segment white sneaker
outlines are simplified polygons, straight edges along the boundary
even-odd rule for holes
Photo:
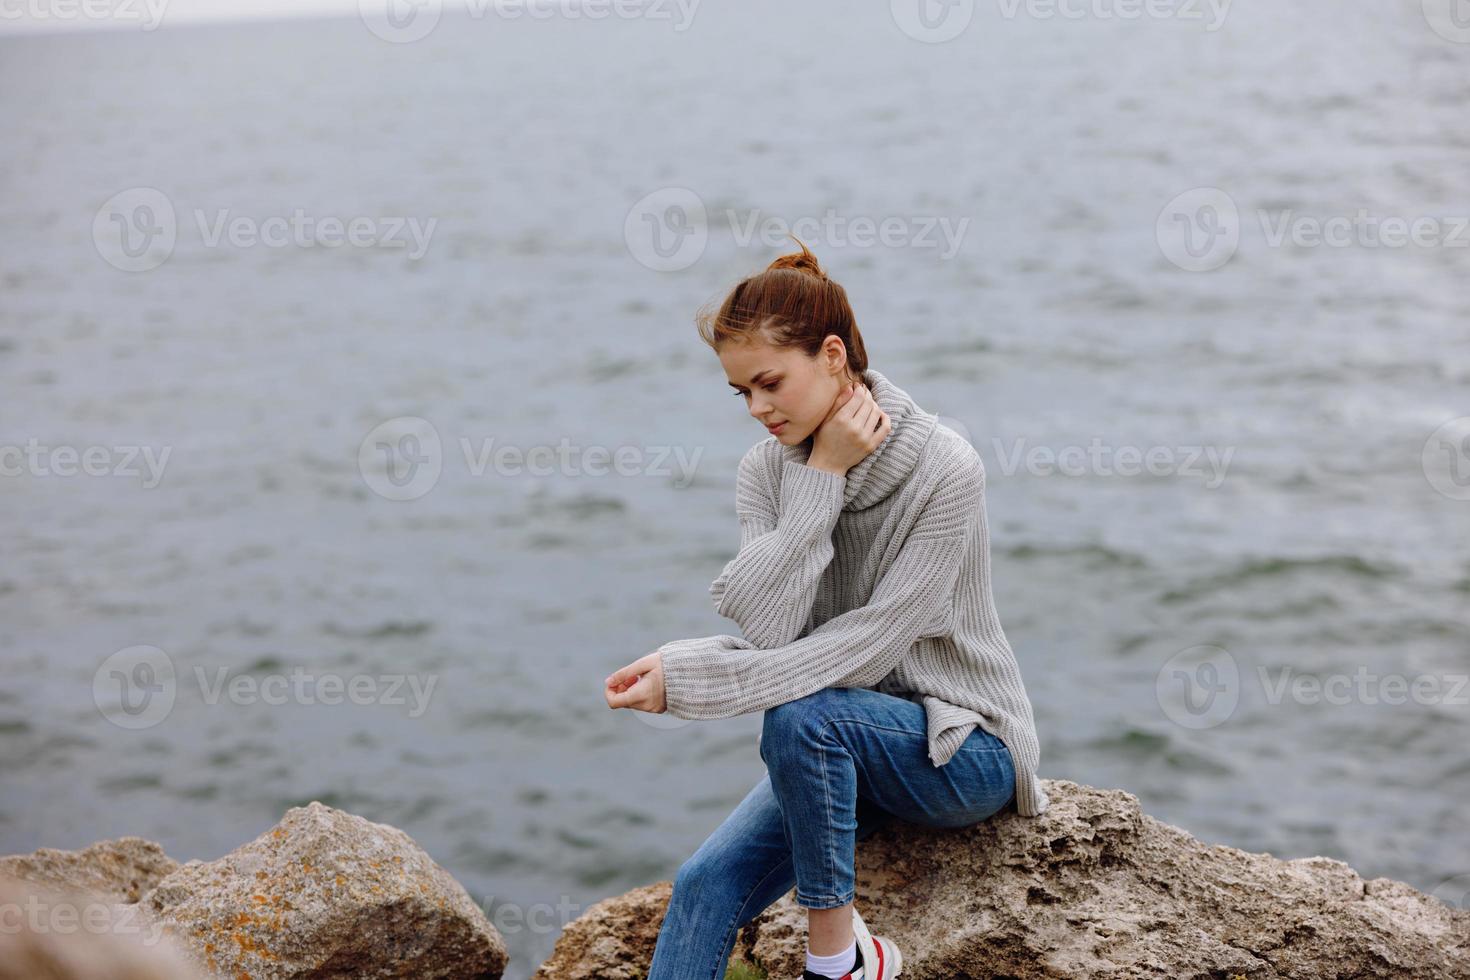
[[[900,974],[902,967],[902,956],[897,946],[889,939],[883,936],[872,936],[854,905],[853,910],[853,926],[858,952],[857,962],[850,976],[853,980],[892,980]]]

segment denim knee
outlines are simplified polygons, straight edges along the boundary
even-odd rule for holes
[[[818,738],[843,696],[844,689],[825,688],[802,697],[765,710],[759,748],[761,758],[769,764],[771,755],[777,748],[810,742]]]
[[[674,879],[674,886],[676,890],[689,890],[698,886],[714,870],[713,866],[715,862],[704,856],[701,851],[697,851],[682,862],[676,872]]]

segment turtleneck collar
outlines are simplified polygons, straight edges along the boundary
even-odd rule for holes
[[[860,510],[871,506],[889,496],[912,473],[939,417],[920,408],[908,394],[876,370],[869,368],[861,374],[876,402],[891,420],[891,431],[881,444],[846,473],[843,510]],[[810,456],[811,442],[809,438],[797,445],[783,446],[783,459],[804,464]]]

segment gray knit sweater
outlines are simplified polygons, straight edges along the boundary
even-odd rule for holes
[[[892,424],[886,440],[842,477],[806,465],[812,440],[786,447],[772,435],[749,449],[739,467],[735,497],[742,545],[709,588],[717,612],[740,625],[744,638],[726,634],[673,641],[660,646],[668,713],[686,719],[726,718],[769,708],[829,687],[864,687],[918,701],[925,707],[929,758],[937,767],[946,764],[977,725],[1006,743],[1015,767],[1017,813],[1038,816],[1049,803],[1037,776],[1040,751],[1031,708],[1016,659],[1003,632],[992,597],[982,461],[972,445],[876,370],[862,376]]]

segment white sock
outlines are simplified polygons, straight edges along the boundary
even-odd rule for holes
[[[808,945],[806,951],[806,969],[819,975],[831,978],[840,978],[850,971],[856,960],[856,940],[845,950],[829,956],[815,956]]]

